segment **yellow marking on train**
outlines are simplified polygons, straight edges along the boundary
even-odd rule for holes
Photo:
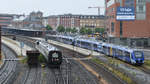
[[[110,55],[112,56],[113,55],[112,52],[112,47],[110,47]]]

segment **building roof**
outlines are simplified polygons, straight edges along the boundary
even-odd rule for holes
[[[0,14],[0,17],[12,17],[16,14]]]
[[[106,17],[103,15],[98,16],[100,15],[88,15],[74,14],[65,14],[61,15],[52,15],[44,18],[51,18],[64,17],[72,18],[72,17],[76,18],[87,19],[87,18],[92,19],[92,18],[95,19],[104,19]]]

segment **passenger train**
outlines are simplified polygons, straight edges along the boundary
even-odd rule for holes
[[[117,45],[108,43],[93,41],[88,40],[84,39],[79,39],[81,38],[75,39],[74,37],[64,36],[51,35],[46,37],[49,39],[50,39],[61,42],[72,45],[80,47],[87,49],[93,50],[104,54],[108,56],[111,56],[118,59],[122,60],[131,64],[138,65],[142,65],[144,62],[144,56],[143,52],[138,50],[139,49],[134,49],[124,46]]]
[[[38,49],[44,56],[46,60],[49,67],[59,67],[61,65],[62,61],[62,52],[55,47],[49,44],[44,41],[40,41],[40,40],[36,42],[36,49]]]

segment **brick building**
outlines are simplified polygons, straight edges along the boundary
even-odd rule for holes
[[[45,27],[48,25],[50,25],[55,31],[58,26],[58,16],[52,15],[53,16],[44,17],[43,19],[43,23]]]
[[[115,38],[116,39],[118,40],[115,40],[116,43],[122,41],[122,43],[128,43],[127,46],[129,43],[129,47],[134,41],[135,45],[139,45],[141,46],[145,45],[146,46],[150,46],[150,14],[150,0],[106,0],[106,18],[107,16],[106,23],[106,28],[108,35],[108,37],[112,37],[113,39],[109,41],[114,41]],[[135,12],[134,11],[135,16],[134,20],[129,21],[120,21],[116,20],[117,15],[116,17],[117,9],[119,7],[130,7],[134,8]]]
[[[1,26],[5,26],[6,27],[10,25],[13,19],[13,16],[15,15],[11,14],[0,14],[0,24]]]
[[[107,18],[106,23],[106,27],[108,31],[108,35],[112,37],[119,37],[136,38],[141,38],[150,37],[150,12],[149,14],[150,10],[150,0],[106,0],[106,14]],[[116,18],[116,13],[117,7],[134,7],[135,13],[135,20],[131,21],[117,21]]]
[[[80,15],[79,15],[66,14],[62,15],[58,15],[58,25],[61,25],[65,27],[66,28],[73,28],[74,27],[79,28],[80,26]]]
[[[53,28],[55,29],[60,25],[64,26],[66,28],[74,28],[74,27],[79,29],[79,28],[83,27],[94,28],[104,28],[104,16],[92,15],[77,15],[69,14],[66,14],[62,15],[58,15],[56,16],[52,15],[54,16],[45,17],[43,21],[43,24],[46,26],[48,24]]]

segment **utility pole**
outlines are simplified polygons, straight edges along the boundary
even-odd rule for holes
[[[1,52],[1,25],[0,28],[0,61],[2,59]]]
[[[101,13],[100,9],[102,8],[106,8],[105,7],[101,7],[97,6],[98,7],[88,7],[89,9],[92,8],[97,8],[98,10],[98,14],[100,17],[100,11]]]

